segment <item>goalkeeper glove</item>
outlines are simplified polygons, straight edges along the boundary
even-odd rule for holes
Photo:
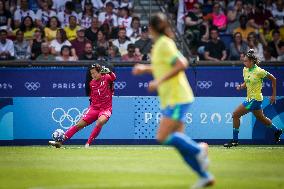
[[[102,66],[102,68],[100,72],[100,73],[105,74],[112,72],[110,70],[110,69],[104,66]]]

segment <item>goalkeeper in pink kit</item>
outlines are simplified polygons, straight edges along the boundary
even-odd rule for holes
[[[112,113],[112,105],[113,87],[113,83],[116,79],[116,75],[107,68],[98,64],[93,64],[90,69],[90,72],[92,79],[89,84],[90,90],[89,94],[91,103],[89,107],[82,117],[76,125],[70,127],[66,132],[64,141],[62,142],[53,141],[49,141],[49,144],[57,148],[61,147],[63,142],[65,141],[69,139],[76,133],[83,128],[91,124],[96,121],[96,125],[91,134],[85,146],[87,149],[91,143],[99,134],[104,124],[106,124],[110,117]]]

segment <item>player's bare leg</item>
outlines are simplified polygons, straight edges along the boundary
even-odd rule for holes
[[[246,107],[242,104],[238,106],[233,113],[232,117],[233,119],[233,140],[229,141],[229,142],[224,144],[224,148],[225,147],[229,148],[233,146],[237,146],[238,144],[238,136],[240,124],[240,118],[244,115],[250,112],[245,108]]]
[[[275,143],[278,143],[280,140],[280,138],[282,134],[282,129],[278,129],[275,125],[274,126],[271,120],[265,116],[262,109],[258,110],[253,111],[253,113],[257,120],[258,120],[264,124],[266,126],[274,131],[274,139]]]

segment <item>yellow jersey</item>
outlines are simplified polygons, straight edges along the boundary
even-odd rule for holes
[[[51,41],[56,38],[57,30],[58,29],[54,30],[49,29],[51,28],[46,27],[44,28],[45,36],[49,42],[50,41]]]
[[[194,101],[194,96],[184,71],[181,71],[175,76],[166,81],[159,85],[158,90],[158,94],[160,98],[160,103],[162,109],[168,106],[173,106],[177,104],[181,104],[190,103]],[[155,42],[151,52],[151,63],[153,75],[156,80],[162,77],[167,73],[171,71],[173,66],[176,62],[177,58],[183,56],[178,50],[173,40],[166,36],[162,35]]]
[[[262,101],[263,100],[262,89],[263,79],[267,76],[268,72],[261,68],[256,65],[254,67],[250,68],[251,69],[245,67],[243,70],[243,75],[247,90],[247,100],[249,101],[253,99],[258,101]]]
[[[71,41],[77,38],[77,30],[81,29],[80,28],[79,26],[75,26],[77,27],[72,30],[69,26],[68,26],[63,29],[65,30],[68,40]]]

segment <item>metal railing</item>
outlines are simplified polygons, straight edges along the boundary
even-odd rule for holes
[[[121,61],[117,62],[111,61],[107,62],[97,61],[71,61],[67,62],[57,61],[42,61],[20,60],[10,60],[8,61],[0,61],[0,68],[11,67],[87,67],[95,63],[106,63],[112,65],[116,67],[129,67],[133,66],[137,63],[147,64],[151,63],[149,61],[133,62],[129,62]],[[230,67],[239,66],[243,66],[243,63],[240,61],[222,61],[218,62],[204,61],[197,61],[195,62],[190,62],[190,66],[193,67],[214,66],[218,67],[222,66]],[[261,62],[260,66],[269,66],[284,67],[284,63],[282,62]]]

